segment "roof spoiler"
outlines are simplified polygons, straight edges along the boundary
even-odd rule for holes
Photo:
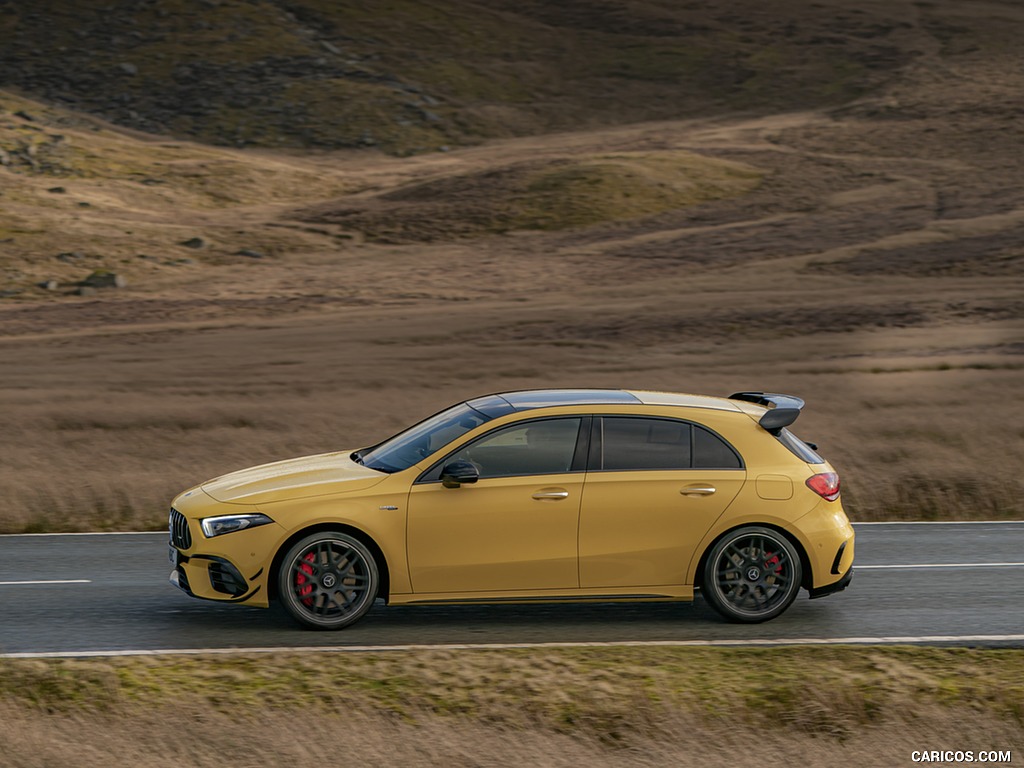
[[[730,395],[729,399],[740,400],[762,405],[770,409],[759,420],[759,425],[770,433],[777,434],[781,429],[794,423],[799,415],[805,403],[801,398],[785,394],[758,392],[741,392]]]

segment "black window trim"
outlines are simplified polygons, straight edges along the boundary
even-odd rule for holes
[[[541,416],[517,420],[500,425],[457,447],[433,464],[416,478],[412,485],[421,485],[440,483],[440,478],[429,477],[433,472],[438,471],[454,455],[504,428],[535,422],[562,419],[580,419],[580,424],[576,444],[569,472],[556,472],[502,475],[494,478],[481,478],[481,480],[491,479],[572,474],[583,474],[587,471],[585,458],[589,447],[591,430],[591,422],[596,419],[588,414],[561,414]]]
[[[705,471],[746,471],[746,465],[741,453],[719,433],[704,424],[686,419],[652,414],[609,414],[594,415],[592,426],[591,449],[589,453],[587,468],[587,473],[626,472],[682,472]],[[686,468],[655,468],[609,469],[597,468],[603,461],[603,418],[626,418],[668,421],[690,425],[690,466]],[[696,428],[703,429],[719,439],[736,457],[739,462],[739,467],[693,467],[696,454],[695,448]]]

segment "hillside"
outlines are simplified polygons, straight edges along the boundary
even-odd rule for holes
[[[1024,463],[1019,386],[1024,350],[1024,129],[1019,98],[1024,89],[1024,8],[1009,2],[782,2],[765,14],[725,2],[538,3],[378,4],[291,2],[0,4],[0,65],[12,89],[0,92],[0,402],[8,443],[0,455],[0,531],[161,527],[170,495],[200,479],[265,460],[367,444],[448,403],[488,391],[537,386],[609,386],[725,393],[749,388],[794,392],[810,403],[799,427],[843,473],[845,501],[855,519],[1021,517],[1022,479],[992,468],[993,452],[1009,467]],[[313,51],[330,64],[357,51],[367,72],[355,98],[319,97],[354,81],[301,65]],[[398,123],[397,111],[359,112],[407,89],[417,87],[441,121]],[[267,146],[237,146],[228,115],[243,115]],[[275,98],[290,84],[317,87],[282,113]],[[256,92],[234,75],[275,56]],[[176,85],[174,72],[184,61],[203,77]],[[395,142],[359,143],[370,124]],[[209,110],[182,107],[191,98],[206,99]],[[471,93],[460,68],[480,76]]]
[[[955,40],[984,38],[987,45],[1012,42],[1007,30],[982,14],[960,15],[943,4],[862,2],[787,0],[756,9],[743,0],[680,3],[676,0],[625,0],[552,2],[496,0],[176,0],[167,3],[130,0],[41,0],[29,3],[0,2],[0,81],[53,103],[96,114],[124,127],[229,146],[300,147],[377,147],[389,153],[408,154],[495,138],[729,112],[764,113],[838,105],[890,82],[930,48],[937,33]]]

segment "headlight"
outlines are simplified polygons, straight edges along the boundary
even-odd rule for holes
[[[204,534],[208,538],[259,526],[275,522],[265,514],[255,513],[247,513],[219,516],[206,518],[201,521],[201,528]]]

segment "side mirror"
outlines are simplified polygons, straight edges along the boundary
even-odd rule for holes
[[[469,484],[476,483],[479,478],[479,471],[475,465],[470,462],[458,460],[450,463],[444,466],[441,472],[440,479],[444,487],[449,488],[456,488],[463,484]]]

